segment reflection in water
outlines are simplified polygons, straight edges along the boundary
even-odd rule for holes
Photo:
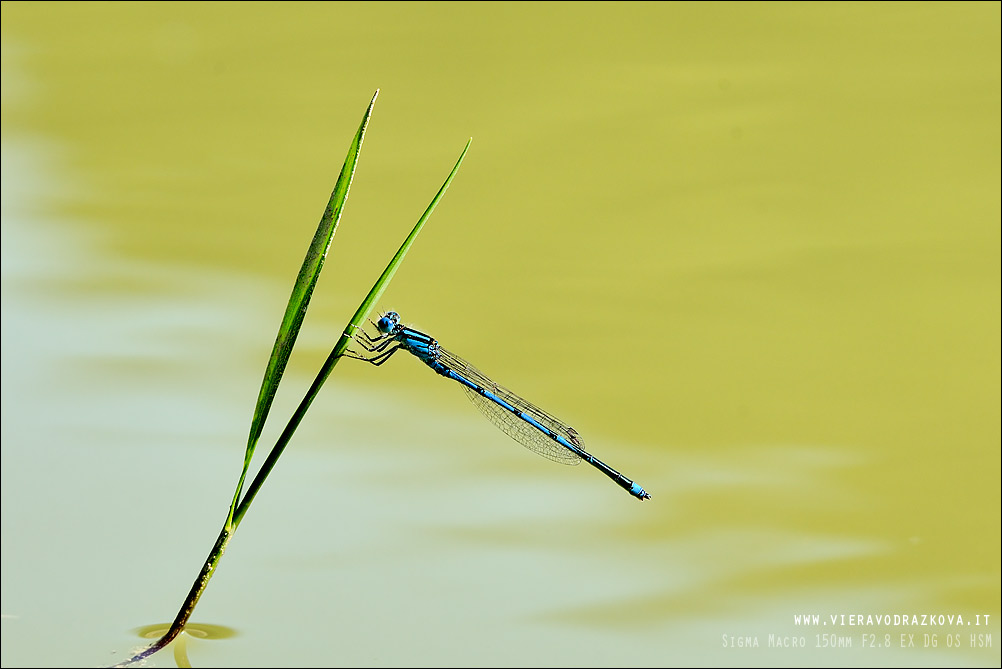
[[[177,667],[187,668],[192,666],[188,657],[188,639],[207,640],[215,640],[231,638],[237,636],[238,632],[232,628],[220,625],[196,623],[189,623],[181,633],[172,643],[174,658]],[[170,629],[170,623],[161,623],[138,628],[134,630],[142,639],[159,639]]]

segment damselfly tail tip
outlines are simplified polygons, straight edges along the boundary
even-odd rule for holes
[[[627,479],[626,482],[631,484],[629,488],[626,488],[631,495],[641,501],[651,498],[651,495],[638,484]]]

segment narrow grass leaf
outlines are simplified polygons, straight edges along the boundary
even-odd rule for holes
[[[240,496],[247,471],[302,324],[312,295],[337,228],[349,191],[366,129],[379,91],[377,90],[371,100],[349,149],[341,171],[296,280],[271,353],[261,386],[250,429],[245,455],[244,465],[231,507],[231,514]]]
[[[362,302],[319,371],[310,388],[291,418],[286,427],[255,477],[233,515],[232,526],[236,528],[263,482],[271,471],[325,381],[351,341],[352,334],[368,316],[419,233],[444,195],[459,169],[472,141],[472,137],[467,143],[453,169],[423,214]]]
[[[334,349],[333,355],[340,356],[350,343],[352,335],[369,315],[381,296],[403,258],[409,250],[417,236],[447,190],[458,171],[472,142],[472,137],[467,143],[453,169],[425,211],[367,295],[350,321]]]

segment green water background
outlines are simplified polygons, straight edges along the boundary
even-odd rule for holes
[[[535,3],[137,4],[4,2],[3,9],[3,189],[2,664],[107,664],[141,643],[134,629],[173,617],[226,513],[262,371],[292,282],[367,99],[381,89],[345,214],[261,448],[269,447],[362,296],[432,196],[470,135],[475,141],[460,174],[378,307],[392,309],[488,374],[575,426],[592,452],[644,485],[655,498],[640,505],[590,468],[562,468],[521,449],[479,416],[459,391],[410,359],[380,367],[340,364],[226,554],[193,619],[238,630],[231,640],[188,644],[194,665],[587,666],[705,664],[999,664],[1000,581],[999,332],[1000,11],[998,3]],[[927,627],[835,624],[830,615],[963,615],[964,624]],[[806,648],[768,648],[769,636],[805,640]],[[798,614],[819,614],[827,624],[798,625]]]

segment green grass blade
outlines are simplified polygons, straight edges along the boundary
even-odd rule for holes
[[[293,345],[340,216],[366,127],[375,99],[374,95],[351,147],[343,169],[294,288],[265,376],[255,413],[243,469],[234,500],[225,523],[197,578],[169,630],[154,644],[115,666],[124,667],[148,657],[160,650],[177,637],[184,628],[236,529],[264,481],[271,472],[316,395],[350,342],[352,334],[369,314],[420,231],[447,190],[463,161],[472,141],[468,141],[452,171],[421,217],[363,301],[320,370],[310,388],[238,505],[237,501],[246,475],[251,457]]]
[[[379,91],[377,90],[369,104],[350,147],[341,171],[296,280],[269,359],[260,390],[251,425],[245,453],[244,465],[230,509],[231,517],[241,493],[251,459],[267,418],[277,390],[298,335],[312,295],[337,228],[348,194],[366,129]]]
[[[350,343],[354,331],[359,328],[381,296],[403,258],[409,250],[415,239],[447,190],[458,171],[472,142],[472,137],[467,143],[452,171],[419,220],[367,295],[342,334],[334,350],[335,355],[340,356]]]
[[[457,173],[473,139],[469,139],[454,167],[442,186],[399,249],[364,299],[321,368],[307,393],[296,410],[239,504],[233,517],[233,529],[237,527],[264,481],[276,463],[318,392],[351,341],[352,334],[368,316],[417,236],[443,196]]]

